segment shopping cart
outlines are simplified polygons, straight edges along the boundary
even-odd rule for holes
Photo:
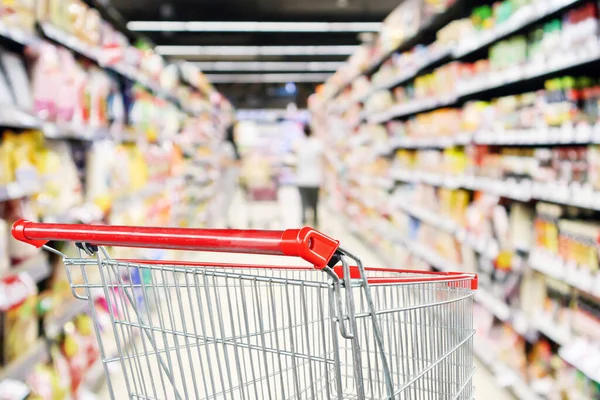
[[[118,350],[115,356],[107,355],[100,334],[101,326],[95,325],[104,367],[113,398],[122,398],[125,389],[116,392],[117,376],[123,379],[130,398],[153,399],[384,399],[472,399],[473,358],[472,343],[474,334],[472,312],[474,291],[477,287],[477,275],[464,273],[417,271],[364,267],[358,258],[339,246],[338,242],[310,228],[275,231],[221,230],[46,224],[20,220],[13,225],[13,237],[57,253],[45,244],[50,240],[75,241],[82,250],[79,258],[62,257],[70,278],[74,269],[82,269],[83,282],[70,281],[74,297],[93,303],[93,290],[102,290],[110,306],[112,327]],[[111,259],[104,245],[294,256],[304,259],[309,265],[303,267]],[[98,270],[99,279],[90,281],[91,270]],[[146,304],[155,303],[156,310],[140,306],[141,299]],[[120,374],[110,375],[111,366],[117,366]],[[137,283],[133,275],[146,277]],[[94,308],[89,307],[97,325]]]
[[[272,229],[273,225],[278,226],[281,222],[279,198],[279,181],[277,176],[273,176],[269,181],[259,185],[252,182],[247,182],[246,193],[246,200],[248,207],[248,227],[255,228],[259,226]]]

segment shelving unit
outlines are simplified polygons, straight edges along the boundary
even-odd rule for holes
[[[355,230],[387,260],[440,270],[477,272],[483,277],[474,301],[492,318],[494,326],[507,326],[528,345],[514,350],[525,354],[524,363],[548,342],[553,355],[589,378],[588,387],[599,385],[596,358],[577,349],[583,340],[591,350],[598,348],[597,338],[572,324],[583,308],[600,298],[600,275],[593,261],[564,259],[569,239],[596,254],[600,243],[566,230],[567,222],[594,225],[599,219],[600,195],[595,176],[593,151],[600,142],[600,122],[583,109],[583,94],[576,103],[569,95],[583,92],[588,86],[569,86],[561,75],[588,76],[598,80],[597,67],[600,62],[599,18],[597,5],[577,0],[547,0],[514,7],[498,22],[496,13],[504,4],[497,4],[486,26],[483,22],[469,34],[464,20],[461,33],[451,44],[435,39],[426,23],[416,36],[420,40],[396,48],[396,53],[407,52],[393,60],[384,52],[385,62],[376,57],[356,82],[351,79],[338,88],[334,98],[322,97],[313,101],[314,125],[338,153],[327,155],[331,177],[326,189],[335,208],[344,210]],[[495,375],[500,375],[518,399],[539,399],[558,388],[553,378],[541,383],[497,359],[492,359],[483,349],[494,345],[494,337],[480,339],[475,353]],[[513,208],[529,214],[532,243],[507,245],[506,238],[499,237],[496,211],[510,213]],[[529,54],[517,65],[491,68],[484,52],[517,36]],[[549,253],[538,225],[542,215],[537,206],[558,207],[565,228],[555,228],[559,249]],[[536,53],[530,42],[562,23],[581,39],[572,45],[555,28],[556,50]],[[577,118],[561,120],[558,124],[538,111],[541,106],[562,100],[574,104],[570,110]],[[482,5],[459,1],[436,17],[444,24],[468,15],[469,8]],[[536,299],[535,314],[518,293],[525,281],[542,293],[544,301]],[[576,151],[584,155],[576,173],[586,174],[566,178],[556,172],[557,164],[574,162]],[[416,85],[438,72],[451,81],[449,90]],[[552,310],[560,294],[571,300],[562,308]],[[460,204],[472,213],[448,216]],[[557,294],[551,291],[553,282],[568,285]],[[576,21],[586,20],[588,29],[577,31]],[[477,234],[474,227],[479,217],[481,229],[488,234]],[[481,198],[488,199],[489,209],[475,203]],[[413,52],[409,51],[416,43],[422,46]],[[478,106],[486,111],[473,115]],[[572,369],[563,365],[558,373]],[[336,85],[335,78],[324,86]],[[480,160],[489,155],[488,165]]]
[[[8,183],[0,185],[0,202],[8,225],[23,213],[48,223],[125,224],[142,223],[178,226],[184,221],[195,226],[211,226],[216,218],[219,190],[218,181],[223,171],[219,146],[234,109],[192,64],[169,64],[150,49],[141,52],[133,48],[137,35],[127,31],[124,23],[109,9],[109,5],[90,0],[92,7],[100,7],[104,39],[91,43],[87,25],[85,34],[52,20],[57,12],[26,29],[0,24],[0,43],[3,56],[8,54],[20,63],[31,103],[22,104],[3,57],[2,72],[7,89],[2,98],[14,98],[14,103],[0,106],[0,124],[4,132],[1,144],[31,141],[32,147],[19,154],[28,162],[13,168],[0,167]],[[55,268],[64,268],[60,261],[54,261],[48,252],[30,252],[14,255],[5,231],[3,236],[6,241],[0,247],[10,261],[2,271],[3,306],[9,305],[7,313],[17,312],[23,303],[27,307],[27,316],[39,339],[32,346],[29,332],[23,332],[22,356],[0,369],[1,390],[9,390],[13,380],[30,384],[41,363],[59,374],[65,371],[55,367],[50,348],[63,352],[62,338],[81,333],[80,327],[70,324],[77,316],[90,313],[88,302],[73,299],[66,278]],[[43,75],[63,92],[52,94],[53,105],[47,108],[39,98],[35,67],[48,48],[72,62],[70,71],[78,72],[81,82],[69,83],[79,96],[89,95],[89,104],[81,105],[82,114],[77,114],[79,103],[66,104],[66,85],[59,73]],[[84,379],[93,389],[104,376],[103,362],[99,359],[94,366],[86,369]],[[24,318],[13,313],[3,316],[3,347],[9,335],[15,336],[12,319]],[[167,77],[154,65],[149,68],[146,57],[151,53],[169,73]],[[9,290],[12,284],[19,285],[19,297],[27,286],[26,302]],[[102,80],[91,98],[92,78]],[[18,152],[12,148],[0,155],[1,160]],[[66,171],[58,164],[72,166],[69,177],[60,175]],[[114,172],[98,169],[100,164],[113,165]],[[79,352],[92,353],[77,342]],[[163,107],[166,114],[148,112]],[[93,118],[92,107],[97,107],[99,117]],[[109,349],[109,356],[117,357],[116,349]],[[190,172],[204,170],[202,177]],[[134,178],[131,169],[139,172]],[[24,329],[19,319],[18,329]],[[121,109],[114,105],[120,101]]]
[[[454,58],[460,58],[468,55],[475,51],[482,49],[538,21],[561,11],[566,8],[581,1],[579,0],[555,0],[557,1],[535,3],[524,6],[511,16],[510,19],[495,27],[479,35],[466,38],[459,44],[453,52]]]
[[[500,320],[510,324],[521,335],[535,342],[538,333],[550,338],[563,348],[574,340],[578,340],[562,327],[557,326],[546,318],[528,319],[522,312],[512,309],[505,303],[481,287],[477,291],[474,298],[477,303],[488,310]],[[398,235],[395,228],[388,222],[368,227],[357,227],[352,230],[364,241],[370,241],[360,233],[372,229],[379,230],[379,234],[388,238],[437,270],[442,271],[458,271],[463,270],[460,266],[452,264],[434,250],[421,244]],[[508,386],[516,397],[521,400],[536,399],[542,399],[541,395],[536,394],[516,373],[492,356],[490,352],[484,352],[482,345],[475,345],[475,352],[480,361],[490,369],[495,374],[510,378]],[[580,365],[580,361],[573,358],[570,354],[559,349],[560,355],[565,354],[565,361],[583,369],[587,367]],[[428,217],[424,217],[428,223],[444,225],[443,219],[438,218],[436,222]],[[588,368],[587,374],[593,379],[597,378],[596,373]],[[383,260],[389,260],[383,248],[379,253]],[[424,215],[423,211],[417,212],[412,215]],[[376,249],[380,246],[376,243],[372,243]],[[390,261],[391,266],[396,262]],[[447,226],[441,229],[448,230]]]

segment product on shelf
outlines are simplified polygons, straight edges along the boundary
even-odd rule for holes
[[[16,30],[29,33],[30,34],[34,33],[36,17],[36,2],[27,0],[22,1],[4,1],[0,6],[0,10],[1,20],[7,29]]]

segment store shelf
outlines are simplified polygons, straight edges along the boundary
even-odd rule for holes
[[[541,400],[543,399],[534,392],[517,372],[511,369],[495,356],[495,352],[489,350],[490,346],[479,344],[476,337],[474,347],[474,355],[496,376],[498,380],[504,382],[515,396],[518,400]]]
[[[69,49],[77,54],[86,58],[103,68],[111,69],[126,79],[133,81],[143,86],[157,95],[175,103],[178,103],[177,99],[171,94],[159,87],[159,85],[151,81],[142,75],[132,67],[123,65],[106,63],[102,56],[100,48],[91,46],[76,37],[69,34],[56,27],[51,24],[43,22],[38,25],[41,33],[44,37]]]
[[[452,55],[456,58],[461,58],[473,52],[486,47],[536,22],[562,10],[569,6],[579,2],[579,0],[556,0],[548,3],[541,2],[530,4],[523,6],[511,16],[509,20],[501,23],[492,29],[468,36],[461,40]]]
[[[40,122],[40,126],[43,131],[45,138],[59,140],[70,139],[87,141],[91,141],[111,138],[110,132],[105,128],[94,128],[83,126],[76,126],[72,124],[60,124],[49,122]]]
[[[533,319],[529,319],[520,311],[512,309],[503,301],[495,296],[484,288],[480,286],[475,295],[475,300],[501,321],[509,323],[517,333],[531,342],[537,341],[537,335],[542,334],[561,346],[565,346],[572,342],[575,338],[566,326],[558,326],[549,316],[539,315]],[[592,276],[582,271],[571,271],[571,278],[567,278],[563,262],[559,261],[557,266],[556,257],[542,256],[539,250],[532,250],[528,263],[533,268],[560,280],[566,281],[575,287],[600,298],[600,275]],[[404,238],[399,238],[396,233],[396,242],[412,253],[437,269],[443,271],[459,271],[464,269],[460,267],[444,261],[442,257],[434,250]],[[443,231],[456,234],[457,230],[456,224],[443,217],[429,211],[415,207],[396,206],[411,215]],[[394,238],[394,229],[391,225],[384,234]],[[462,242],[472,247],[477,246],[466,239]],[[480,253],[487,247],[483,245],[479,248]],[[490,241],[487,246],[492,246]]]
[[[14,107],[13,105],[2,105],[0,108],[0,126],[9,128],[22,129],[38,129],[40,125],[39,119],[26,112]]]
[[[600,50],[596,42],[594,47],[586,51],[575,53],[560,53],[550,60],[528,65],[514,67],[503,71],[495,72],[490,75],[486,75],[479,77],[473,77],[466,81],[462,81],[457,84],[457,97],[465,97],[470,96],[491,90],[537,78],[541,78],[554,73],[560,72],[600,60]]]
[[[415,205],[404,204],[400,201],[396,201],[396,207],[404,212],[421,221],[426,223],[454,236],[458,241],[490,259],[495,259],[499,251],[499,246],[496,240],[491,238],[478,237],[478,236],[467,232],[465,228],[462,227],[454,221],[449,218]]]
[[[471,141],[475,144],[511,146],[558,146],[578,145],[595,144],[600,143],[600,125],[593,126],[586,124],[580,124],[576,127],[571,124],[566,124],[561,127],[543,127],[528,129],[520,129],[500,130],[480,131],[474,134]],[[451,138],[449,141],[454,142]]]
[[[100,49],[89,45],[78,38],[69,34],[47,22],[43,22],[39,24],[40,33],[46,38],[61,45],[94,62],[99,64],[100,54]]]
[[[392,138],[389,143],[386,153],[388,154],[397,149],[423,149],[436,148],[440,149],[457,146],[463,146],[472,143],[473,135],[469,133],[464,133],[455,136],[429,137],[420,138],[404,137]]]
[[[28,349],[26,349],[23,355],[18,359],[8,364],[4,369],[0,371],[0,381],[6,379],[12,379],[21,381],[25,380],[36,364],[47,362],[50,358],[50,356],[47,343],[43,339],[39,339],[35,344]]]
[[[0,202],[29,196],[34,194],[38,192],[40,188],[40,182],[37,180],[32,180],[34,181],[19,183],[21,182],[12,182],[5,185],[0,185]]]
[[[365,69],[352,76],[337,87],[337,88],[326,101],[334,99],[347,87],[360,76],[365,75],[370,75],[379,69],[384,62],[397,52],[402,52],[410,49],[419,44],[424,44],[426,37],[432,37],[437,31],[457,17],[462,12],[465,0],[456,0],[448,9],[443,12],[434,15],[421,25],[420,29],[412,36],[406,39],[401,43],[396,46],[385,51],[379,56],[374,59]],[[359,101],[358,97],[355,101]]]
[[[540,248],[535,248],[531,253],[529,260],[529,265],[534,269],[546,275],[567,283],[572,286],[595,297],[600,298],[600,274],[591,272],[588,268],[579,267],[574,263],[567,262],[557,255],[552,254]]]
[[[25,32],[18,28],[14,27],[10,27],[3,23],[0,23],[0,36],[5,39],[17,44],[21,46],[28,46],[33,45],[39,42],[39,38],[35,35]]]
[[[478,288],[475,294],[475,300],[494,315],[501,321],[506,322],[510,320],[512,313],[510,307],[504,302],[496,297],[492,295],[484,289]]]
[[[456,97],[446,97],[448,98],[418,100],[396,105],[387,110],[367,117],[368,122],[375,124],[379,124],[390,120],[396,118],[404,117],[434,109],[440,107],[448,106],[456,103],[457,99]]]
[[[452,189],[461,188],[476,191],[480,191],[519,201],[528,202],[532,200],[538,200],[582,208],[600,210],[600,194],[588,187],[582,186],[575,182],[568,184],[534,182],[529,180],[517,181],[511,178],[506,180],[462,175],[453,176],[427,172],[396,169],[392,169],[390,176],[399,181],[410,183],[420,183]]]
[[[558,326],[552,319],[552,318],[541,314],[538,318],[536,318],[534,323],[537,330],[560,346],[563,346],[567,344],[572,340],[572,336],[568,328],[564,326]]]
[[[420,65],[391,79],[387,82],[375,85],[368,91],[350,100],[341,108],[342,113],[356,103],[364,101],[375,92],[397,86],[417,76],[424,70],[449,57],[459,59],[473,52],[484,48],[538,21],[561,11],[581,0],[557,0],[553,2],[527,5],[523,7],[508,21],[499,25],[495,28],[463,39],[453,51],[447,50],[432,56]],[[600,51],[597,46],[584,52],[557,55],[554,59],[534,64],[516,67],[505,71],[495,72],[491,75],[472,78],[459,84],[457,88],[456,98],[460,98],[469,96],[523,81],[541,77],[600,60]],[[391,51],[375,61],[371,67],[366,70],[365,74],[369,74],[380,66],[395,51]],[[442,101],[437,105],[425,107],[422,111],[418,105],[413,106],[418,110],[408,114],[421,112],[433,108],[445,106],[446,102]],[[342,87],[349,86],[356,76],[347,81]],[[405,46],[401,46],[396,50],[400,50]],[[381,121],[374,117],[374,121]]]
[[[598,348],[597,343],[594,343],[582,338],[577,338],[559,349],[559,356],[568,363],[574,366],[592,380],[596,382],[600,383],[600,348]]]
[[[519,374],[509,368],[496,357],[493,352],[487,351],[487,347],[479,345],[476,337],[474,349],[475,356],[500,380],[507,383],[509,389],[519,400],[541,400],[540,396],[532,390]],[[412,241],[400,237],[392,224],[382,219],[379,234],[390,238],[436,269],[442,271],[461,271],[460,267],[450,263],[431,249]],[[533,325],[526,320],[522,313],[512,310],[503,302],[481,287],[475,293],[475,300],[501,320],[510,322],[517,332],[522,335],[529,335]],[[377,248],[378,244],[367,240],[362,233],[366,228],[360,229],[356,227],[353,231],[366,241]],[[369,227],[368,231],[372,231],[378,227]]]
[[[79,126],[69,123],[63,123],[47,122],[37,117],[26,111],[15,108],[11,105],[0,107],[0,126],[15,129],[38,129],[43,131],[44,135],[47,139],[62,140],[68,139],[89,141],[107,139],[112,139],[118,142],[137,142],[139,139],[139,135],[125,134],[122,135],[118,132],[112,134],[108,128],[95,128],[87,126]]]
[[[404,137],[394,138],[389,141],[386,151],[381,154],[387,154],[397,149],[442,149],[457,146],[463,146],[471,144],[497,146],[562,146],[596,144],[600,144],[600,125],[593,126],[586,124],[580,124],[576,126],[566,124],[560,127],[542,127],[526,129],[488,130],[483,130],[472,133],[461,133],[454,136],[428,137],[420,138]]]
[[[379,68],[392,54],[409,50],[419,44],[425,44],[428,38],[430,38],[440,29],[456,18],[459,17],[463,10],[466,2],[463,0],[456,0],[449,8],[442,12],[434,15],[424,22],[415,34],[405,40],[395,48],[382,54],[379,58],[376,58],[364,72],[364,74],[369,75]]]
[[[25,273],[35,282],[37,283],[47,278],[51,275],[52,269],[47,257],[46,253],[40,252],[29,259],[20,262],[20,263],[12,265],[10,269],[4,273],[4,277],[9,276],[17,275]]]
[[[459,103],[474,95],[501,88],[513,84],[517,84],[533,79],[540,78],[576,67],[600,61],[600,42],[594,48],[580,53],[562,54],[547,62],[515,67],[504,71],[496,72],[492,75],[471,78],[466,81],[458,82],[456,89],[456,93],[452,96],[422,100],[414,100],[407,103],[398,104],[383,112],[373,114],[368,117],[370,123],[382,123],[393,119],[412,115]],[[520,88],[516,85],[515,90]]]
[[[389,89],[397,86],[414,78],[424,70],[430,68],[434,65],[447,58],[452,54],[450,49],[445,49],[435,54],[433,54],[426,58],[422,63],[407,71],[385,82],[374,85],[371,89],[361,96],[355,98],[352,102],[354,103],[359,102],[363,102],[373,94],[379,91]]]

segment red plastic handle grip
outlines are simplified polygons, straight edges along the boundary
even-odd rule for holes
[[[38,223],[20,219],[13,224],[12,235],[19,240],[40,247],[49,241],[65,241],[84,242],[96,245],[111,246],[189,250],[219,252],[264,254],[269,255],[282,255],[300,257],[320,269],[324,268],[339,246],[339,242],[309,227],[279,231],[207,229],[119,226],[74,224],[56,224]]]

